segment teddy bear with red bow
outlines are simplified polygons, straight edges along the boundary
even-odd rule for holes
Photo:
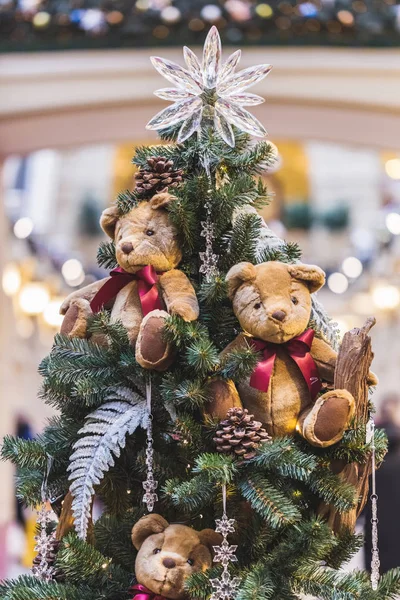
[[[103,231],[114,241],[118,266],[109,276],[70,294],[63,303],[60,311],[64,316],[61,333],[73,337],[88,337],[88,319],[103,308],[111,309],[111,323],[120,320],[126,329],[131,344],[136,347],[136,359],[141,366],[148,369],[165,370],[171,363],[172,353],[162,334],[166,318],[172,314],[180,316],[186,321],[197,320],[199,308],[194,289],[186,275],[177,268],[182,258],[178,232],[169,217],[168,206],[177,199],[166,192],[155,195],[151,199],[140,202],[126,214],[120,214],[117,205],[103,211],[100,222]]]
[[[250,378],[235,384],[231,381],[217,379],[210,383],[211,400],[208,410],[214,416],[224,420],[230,407],[243,406],[264,424],[269,434],[274,437],[290,435],[298,431],[312,446],[329,447],[339,441],[350,424],[355,411],[355,399],[346,389],[333,389],[321,394],[321,380],[333,383],[337,354],[325,341],[315,336],[314,331],[308,327],[311,313],[311,294],[323,286],[325,279],[325,273],[317,266],[301,264],[291,265],[275,261],[255,265],[246,262],[240,263],[231,268],[226,277],[229,298],[243,331],[223,352],[223,356],[237,348],[252,347],[259,355],[259,361]],[[375,385],[377,381],[374,373],[369,373],[368,385]]]

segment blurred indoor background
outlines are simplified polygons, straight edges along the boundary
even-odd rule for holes
[[[60,325],[59,304],[71,290],[104,275],[96,264],[96,249],[102,237],[98,224],[99,214],[121,190],[132,187],[134,170],[130,161],[137,144],[152,144],[156,138],[145,130],[145,124],[164,104],[151,93],[160,86],[160,77],[152,68],[148,57],[156,53],[182,63],[181,45],[200,46],[211,24],[217,24],[227,54],[231,47],[243,47],[242,67],[269,61],[275,69],[255,90],[267,100],[253,111],[266,127],[277,154],[276,166],[264,175],[274,200],[262,215],[279,236],[301,243],[304,261],[319,264],[327,273],[327,285],[318,296],[343,332],[360,324],[373,313],[378,321],[372,332],[375,357],[373,367],[381,382],[374,396],[380,421],[387,419],[378,408],[392,399],[390,419],[400,426],[398,390],[400,359],[400,4],[395,0],[129,0],[0,0],[0,240],[0,266],[2,273],[0,329],[1,371],[0,432],[34,436],[53,411],[36,396],[41,382],[37,369]],[[11,466],[0,464],[0,576],[14,574],[29,565],[32,559],[32,515],[16,506]]]

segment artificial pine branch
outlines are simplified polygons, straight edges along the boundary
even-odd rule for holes
[[[97,254],[97,262],[99,266],[109,270],[116,268],[118,265],[116,258],[116,250],[114,242],[110,241],[111,242],[101,242]]]

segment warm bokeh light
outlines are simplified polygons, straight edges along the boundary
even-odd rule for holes
[[[394,158],[389,160],[385,163],[385,170],[388,176],[393,179],[397,180],[400,179],[400,159],[398,158]]]
[[[46,323],[52,327],[59,328],[61,325],[64,317],[59,313],[60,307],[64,298],[54,298],[48,303],[43,312],[43,317]]]
[[[345,292],[348,288],[348,280],[344,274],[337,272],[330,274],[327,281],[329,289],[333,292],[337,294],[341,294]]]
[[[19,296],[19,304],[22,311],[28,315],[37,315],[43,312],[49,301],[49,293],[44,284],[37,282],[34,282],[24,285]]]
[[[77,259],[70,259],[65,261],[62,267],[61,271],[64,278],[67,283],[71,286],[77,286],[81,284],[85,278],[85,274],[81,262]]]
[[[16,294],[20,288],[21,284],[21,275],[17,265],[13,263],[10,263],[4,267],[2,278],[2,286],[4,293],[8,296],[12,296]]]
[[[13,230],[16,237],[20,239],[24,239],[28,237],[32,233],[33,229],[33,224],[32,220],[28,217],[22,217],[15,222]]]
[[[398,213],[393,212],[388,214],[387,215],[385,221],[386,222],[386,226],[390,233],[394,235],[400,235],[400,214]]]
[[[392,285],[388,284],[380,284],[373,288],[372,293],[372,297],[373,301],[377,308],[384,310],[392,310],[398,307],[400,303],[400,292],[398,288]]]
[[[361,261],[356,257],[351,256],[343,260],[342,267],[343,273],[348,277],[353,279],[358,278],[361,274],[363,270],[363,266]]]

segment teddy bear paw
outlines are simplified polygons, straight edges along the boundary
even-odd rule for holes
[[[159,371],[164,371],[169,367],[173,360],[173,353],[168,342],[166,342],[163,335],[163,331],[165,324],[165,319],[170,316],[166,311],[160,310],[154,310],[146,315],[141,324],[138,337],[136,343],[136,359],[140,366],[146,369],[153,369]]]
[[[71,338],[75,337],[82,338],[87,337],[87,322],[92,313],[89,302],[84,299],[77,299],[70,303],[63,320],[60,331],[61,334],[66,335]]]
[[[338,442],[342,438],[344,433],[355,413],[355,402],[353,396],[346,390],[332,390],[322,395],[316,402],[310,411],[300,417],[299,426],[300,431],[310,444],[320,447],[328,447]]]

